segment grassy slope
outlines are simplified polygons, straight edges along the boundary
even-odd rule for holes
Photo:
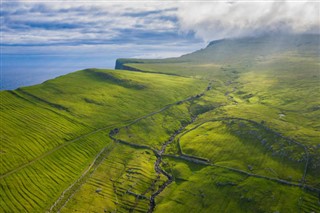
[[[205,83],[197,83],[194,79],[153,74],[135,73],[125,71],[95,70],[91,69],[77,72],[48,81],[40,85],[22,88],[14,91],[1,91],[1,130],[2,140],[0,158],[1,156],[1,199],[0,206],[1,212],[39,212],[49,208],[61,193],[65,189],[79,177],[102,149],[111,143],[107,133],[116,125],[123,125],[128,121],[160,108],[168,104],[187,97],[191,94],[201,90],[205,87]]]
[[[208,111],[198,116],[197,124],[213,119],[217,121],[207,123],[184,135],[181,139],[181,149],[186,154],[207,158],[214,163],[269,177],[279,178],[299,183],[305,171],[305,165],[308,158],[308,166],[305,183],[320,188],[320,172],[319,121],[320,117],[319,74],[319,40],[317,35],[306,35],[302,36],[271,37],[225,41],[211,45],[205,49],[176,59],[162,60],[119,60],[128,69],[151,72],[190,76],[200,79],[213,81],[213,89],[204,96],[193,106],[195,111],[201,112]],[[247,212],[268,211],[319,211],[317,194],[299,189],[295,189],[291,192],[288,187],[274,183],[271,188],[265,184],[272,184],[267,180],[257,180],[251,177],[246,184],[262,192],[266,190],[279,195],[266,202],[258,201],[238,201],[242,196],[232,198],[227,202],[215,200],[215,204],[198,206],[201,202],[193,201],[195,194],[188,197],[181,197],[181,192],[171,185],[159,201],[159,206],[155,211],[169,210],[177,212],[192,208],[196,211],[219,211],[234,212],[235,210]],[[241,130],[236,119],[233,128],[218,120],[232,117],[248,119],[250,123],[242,122],[248,125],[248,130]],[[190,173],[183,168],[191,165],[185,163],[180,172],[171,171],[177,176],[185,172],[184,184],[194,186],[194,180],[189,180]],[[209,200],[216,198],[218,192],[225,198],[230,191],[210,192]],[[171,154],[179,154],[177,142],[167,148]],[[200,183],[207,178],[203,174],[199,174],[197,188],[204,188],[209,187]],[[263,199],[260,194],[252,193],[250,200]],[[180,201],[172,198],[173,194],[180,197]],[[285,202],[281,197],[289,197],[295,195]],[[237,192],[241,186],[237,186],[231,192]],[[151,122],[145,121],[145,128]],[[144,127],[139,127],[139,135]],[[177,180],[173,185],[180,184]],[[194,125],[186,128],[191,129]],[[129,132],[128,137],[133,134]]]
[[[182,151],[187,154],[206,158],[218,165],[222,165],[247,171],[262,175],[297,181],[301,181],[305,164],[304,155],[304,149],[296,144],[291,144],[283,139],[272,134],[248,122],[235,120],[231,121],[213,121],[204,123],[194,130],[187,133],[180,137],[180,143]],[[283,147],[285,147],[281,153],[276,152]]]
[[[67,204],[60,212],[100,212],[107,211],[128,212],[130,209],[141,212],[145,212],[148,210],[149,200],[145,197],[149,197],[153,189],[157,187],[162,181],[150,188],[157,176],[154,170],[153,166],[155,159],[154,155],[150,151],[142,149],[137,149],[122,145],[117,145],[117,146],[101,165],[88,181],[84,184],[72,199]],[[141,197],[136,196],[141,194]]]
[[[109,212],[126,212],[130,211],[141,212],[146,212],[149,207],[149,198],[164,182],[167,178],[162,174],[155,174],[154,165],[156,158],[154,154],[154,150],[159,151],[162,144],[169,140],[170,136],[176,131],[191,120],[192,113],[189,111],[190,101],[182,103],[177,103],[155,114],[147,116],[140,120],[131,123],[119,129],[118,133],[115,137],[125,142],[125,144],[120,146],[121,150],[115,151],[114,155],[110,155],[97,171],[81,188],[71,199],[63,209],[66,212],[72,211],[83,212],[93,211],[99,209]],[[98,195],[94,190],[100,188],[107,194]],[[90,196],[89,203],[83,200],[86,196]],[[135,195],[143,195],[139,198]],[[96,205],[90,206],[92,202]],[[116,170],[112,170],[115,166]],[[131,192],[135,192],[134,196]],[[106,169],[111,170],[106,172]]]
[[[215,44],[204,49],[177,59],[175,63],[164,61],[150,64],[147,59],[144,63],[129,63],[125,65],[144,70],[191,76],[203,79],[212,79],[214,82],[213,86],[220,100],[225,96],[225,100],[221,103],[226,105],[218,110],[228,116],[242,117],[258,121],[264,120],[271,128],[276,129],[288,137],[294,138],[310,146],[317,146],[319,137],[320,101],[320,95],[319,53],[320,55],[318,36],[289,36],[284,43],[285,38],[275,38],[245,39],[226,41]],[[216,101],[213,97],[210,101]]]
[[[267,180],[250,177],[229,171],[225,169],[212,167],[203,167],[178,160],[171,159],[167,159],[167,170],[175,174],[176,179],[158,199],[158,205],[155,212],[278,212],[301,212],[318,211],[317,197],[306,192],[298,188],[290,187]]]
[[[24,109],[25,102],[19,103],[24,110],[12,111],[18,107],[13,101],[13,95],[6,92],[1,93],[8,101],[2,108],[17,117],[11,121],[10,116],[4,121],[8,124],[6,136],[10,139],[2,152],[16,154],[14,168],[46,152],[40,142],[49,149],[62,148],[26,167],[1,179],[1,206],[2,210],[27,211],[46,209],[52,204],[47,200],[54,199],[84,171],[103,147],[108,147],[108,151],[102,155],[99,166],[93,168],[85,179],[71,190],[72,195],[61,212],[126,212],[131,211],[146,212],[149,207],[149,198],[168,178],[154,171],[155,155],[151,149],[159,150],[162,144],[171,138],[178,129],[182,131],[164,151],[171,156],[163,157],[161,167],[173,176],[173,181],[156,199],[155,212],[305,212],[320,211],[318,194],[302,188],[300,184],[320,188],[319,108],[319,42],[317,36],[299,36],[270,37],[229,40],[214,43],[205,49],[175,59],[155,60],[118,60],[116,66],[141,72],[88,70],[68,75],[40,85],[15,91],[17,98],[32,104]],[[132,122],[133,118],[145,115],[166,105],[200,93],[210,80],[212,89],[199,98],[176,104]],[[18,115],[23,112],[27,115],[41,113],[38,120],[32,121],[29,129],[22,125],[29,119]],[[108,139],[108,132],[116,127],[120,129],[115,137],[126,142],[121,145]],[[79,132],[85,133],[100,128],[104,129],[74,142],[65,142],[77,136]],[[27,134],[26,142],[21,144],[21,138],[13,137],[12,127],[16,125],[20,135]],[[38,129],[39,125],[54,132],[50,137]],[[30,183],[30,178],[47,180],[37,184]],[[4,172],[10,171],[10,160],[8,160]],[[171,74],[167,75],[143,73],[144,71]],[[19,158],[19,153],[28,153],[25,158]],[[304,173],[307,161],[308,165],[306,177]],[[54,209],[60,209],[65,200]],[[190,118],[197,114],[196,121]],[[193,77],[184,78],[173,75]],[[203,158],[209,159],[204,164]],[[287,181],[291,186],[280,181]]]

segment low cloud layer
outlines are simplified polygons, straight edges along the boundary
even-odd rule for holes
[[[218,2],[214,3],[210,2],[188,3],[180,3],[177,14],[181,30],[187,32],[193,31],[199,37],[207,41],[215,39],[219,39],[228,37],[249,36],[267,33],[320,33],[320,3],[313,1],[254,1],[230,1],[228,2]]]
[[[320,25],[320,3],[315,1],[296,2],[292,1],[265,1],[261,2],[255,1],[230,1],[226,2],[220,1],[189,2],[181,1],[109,1],[105,0],[85,1],[62,1],[56,0],[52,1],[28,0],[14,2],[6,0],[2,4],[1,18],[2,44],[4,52],[25,51],[39,49],[40,53],[46,50],[42,47],[50,46],[49,51],[55,48],[60,51],[65,45],[71,50],[77,49],[82,52],[90,46],[96,47],[101,46],[105,47],[112,45],[124,46],[128,44],[134,49],[139,46],[144,47],[146,51],[159,50],[164,51],[164,58],[169,54],[160,47],[168,47],[172,56],[175,51],[180,54],[182,50],[187,52],[202,45],[206,42],[217,39],[244,36],[248,36],[266,33],[319,33]],[[141,51],[137,55],[148,55],[148,52]],[[161,57],[160,52],[157,56]]]

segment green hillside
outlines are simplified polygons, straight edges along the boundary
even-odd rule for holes
[[[0,178],[1,190],[1,199],[0,204],[1,212],[42,212],[50,208],[61,193],[77,180],[87,170],[99,153],[106,155],[109,151],[102,151],[111,149],[114,145],[108,135],[109,131],[116,126],[122,126],[138,118],[197,92],[202,91],[206,84],[191,78],[175,77],[167,77],[166,75],[135,73],[123,71],[88,69],[57,78],[35,86],[22,88],[12,91],[1,91],[1,98],[1,174]]]
[[[319,35],[283,35],[251,38],[229,39],[211,42],[206,48],[177,58],[163,59],[117,59],[115,70],[87,69],[62,76],[39,85],[1,92],[1,121],[0,212],[197,212],[320,212],[320,59],[320,46]]]

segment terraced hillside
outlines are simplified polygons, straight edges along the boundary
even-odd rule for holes
[[[225,212],[320,212],[320,144],[319,140],[320,100],[319,94],[320,84],[320,46],[319,35],[285,35],[275,37],[271,36],[213,41],[205,49],[177,58],[159,60],[117,59],[116,68],[130,71],[88,69],[57,78],[39,85],[1,92],[1,143],[0,212]]]

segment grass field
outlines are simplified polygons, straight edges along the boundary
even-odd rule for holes
[[[168,187],[168,189],[157,199],[158,206],[155,212],[249,212],[317,212],[320,208],[318,204],[317,194],[308,193],[299,188],[290,187],[270,181],[258,178],[250,177],[224,169],[209,166],[205,167],[172,159],[166,159],[168,165],[166,169],[176,175],[176,181]]]
[[[244,121],[230,120],[232,121],[213,121],[204,123],[193,130],[183,135],[180,139],[180,144],[182,152],[189,155],[203,157],[209,159],[212,163],[248,171],[263,175],[296,181],[300,181],[303,175],[306,158],[305,150],[300,146],[285,140],[280,137],[273,134]]]
[[[84,70],[48,81],[43,84],[19,89],[14,91],[1,91],[1,133],[2,137],[1,144],[1,175],[0,179],[1,189],[1,199],[0,206],[1,212],[40,212],[49,209],[64,190],[78,179],[89,166],[100,151],[110,144],[109,131],[117,125],[124,125],[128,122],[173,102],[188,97],[190,93],[203,90],[205,84],[190,78],[176,77],[170,78],[164,75],[136,73],[125,71],[93,70]]]
[[[286,35],[288,36],[247,38],[213,42],[206,48],[178,58],[146,60],[138,59],[118,59],[115,67],[128,70],[111,70],[89,69],[62,76],[39,85],[1,92],[1,121],[0,212],[9,212],[176,212],[320,212],[319,196],[320,192],[320,92],[319,41],[317,35]]]
[[[141,212],[146,212],[149,206],[149,202],[148,198],[153,190],[162,182],[161,178],[158,180],[157,174],[155,172],[153,166],[156,157],[149,150],[141,149],[137,149],[122,145],[118,145],[115,148],[97,170],[73,197],[62,210],[61,212],[101,212],[105,211],[110,212],[126,212],[130,211]],[[153,183],[157,180],[157,183]]]
[[[121,129],[117,137],[122,140],[135,144],[145,145],[149,146],[154,149],[160,150],[163,143],[169,139],[169,137],[183,125],[183,123],[187,123],[191,121],[191,116],[188,110],[188,105],[187,103],[174,106],[169,109],[146,118],[134,124]]]

